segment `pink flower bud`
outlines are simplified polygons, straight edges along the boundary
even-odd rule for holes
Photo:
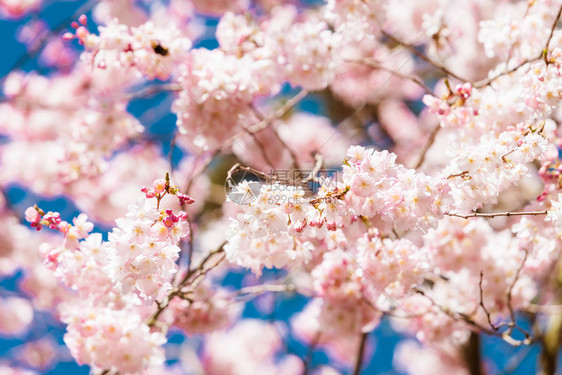
[[[66,33],[62,36],[63,40],[68,41],[70,41],[74,39],[75,37],[75,35],[69,32]]]
[[[187,204],[191,204],[195,202],[190,196],[183,194],[178,194],[177,197],[178,195],[179,204],[183,206],[183,205]]]
[[[79,17],[79,21],[81,24],[85,26],[87,23],[87,16],[83,14]]]

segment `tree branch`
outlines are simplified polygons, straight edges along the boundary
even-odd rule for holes
[[[382,30],[382,34],[389,39],[411,51],[414,54],[424,61],[435,67],[443,72],[449,76],[463,82],[470,82],[470,80],[463,78],[451,71],[447,68],[438,62],[434,61],[424,54],[418,51],[414,46],[403,41],[394,36],[386,31]]]
[[[413,82],[422,88],[426,93],[430,95],[434,95],[432,90],[423,82],[421,78],[411,75],[404,74],[397,72],[393,69],[386,67],[379,62],[373,59],[369,58],[362,58],[364,59],[350,60],[347,61],[351,62],[364,65],[370,67],[374,69],[385,71],[391,73],[395,76],[404,79],[409,80]]]
[[[362,333],[358,350],[358,355],[357,353],[356,361],[353,373],[353,375],[359,375],[361,371],[362,363],[363,365],[363,359],[368,333]]]
[[[480,338],[478,334],[474,332],[471,332],[468,342],[464,345],[463,350],[463,356],[465,360],[466,365],[470,375],[484,375],[484,372],[482,368],[482,362],[480,352]]]
[[[444,213],[444,215],[449,216],[462,218],[467,219],[475,217],[479,217],[490,218],[504,216],[508,217],[511,216],[532,216],[547,215],[549,210],[543,210],[541,211],[532,211],[510,212],[484,213],[473,213],[464,215],[453,213]]]
[[[426,155],[428,151],[434,143],[438,133],[440,131],[441,127],[440,125],[437,125],[430,134],[420,153],[419,158],[417,162],[414,167],[414,169],[416,169],[422,166],[425,160]]]
[[[183,289],[188,286],[192,286],[191,291],[184,292],[187,293],[192,292],[199,284],[200,280],[212,269],[222,262],[225,256],[224,251],[224,247],[227,241],[225,241],[215,250],[210,252],[202,261],[198,267],[190,271],[187,271],[184,277],[172,291],[168,295],[165,302],[161,303],[158,303],[158,310],[147,320],[147,324],[149,327],[155,325],[159,316],[168,306],[171,299],[180,294],[184,293]],[[213,258],[218,258],[213,262]]]

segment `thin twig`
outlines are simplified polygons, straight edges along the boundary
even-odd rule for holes
[[[514,309],[512,305],[512,297],[513,289],[519,278],[521,271],[524,267],[528,256],[528,252],[525,248],[524,253],[524,257],[521,263],[516,272],[515,278],[510,285],[507,296],[507,304],[510,314],[512,324],[510,327],[509,334],[511,334],[516,324],[516,320],[515,313]],[[526,337],[530,337],[530,335],[521,329],[519,328],[520,331],[524,333]]]
[[[324,160],[322,156],[319,152],[315,152],[317,153],[314,153],[315,165],[313,169],[309,175],[302,180],[302,183],[307,183],[311,181],[316,181],[317,179],[316,175],[317,175],[320,169],[322,168]]]
[[[219,264],[224,258],[224,246],[227,244],[225,240],[218,248],[211,252],[203,259],[198,267],[190,271],[187,271],[183,279],[179,282],[177,286],[172,289],[166,298],[166,301],[161,303],[157,303],[158,307],[157,311],[147,320],[147,324],[149,327],[155,325],[160,314],[168,307],[169,303],[174,297],[183,293],[183,289],[187,286],[191,286],[192,291],[197,287],[199,283],[198,281],[208,272]],[[219,257],[214,264],[209,264],[213,258],[218,255]]]
[[[275,169],[275,166],[266,151],[265,146],[257,137],[256,133],[252,133],[245,129],[246,133],[251,136],[254,142],[258,148],[262,157],[267,164],[268,165],[273,169]]]
[[[303,89],[297,94],[293,97],[288,100],[278,109],[274,111],[273,115],[269,116],[263,120],[256,123],[246,128],[242,131],[236,134],[224,143],[220,150],[221,151],[227,150],[234,143],[240,138],[247,134],[255,134],[268,127],[272,124],[277,120],[281,118],[291,111],[303,98],[307,96],[309,92]]]
[[[549,64],[548,57],[548,52],[549,46],[558,22],[562,14],[562,4],[559,9],[558,13],[551,27],[550,33],[544,49],[542,53],[544,60],[547,65]]]
[[[434,95],[432,90],[417,76],[409,75],[397,72],[393,69],[386,67],[382,64],[374,59],[368,58],[362,58],[364,59],[351,60],[347,60],[350,62],[360,64],[379,70],[387,72],[392,73],[397,77],[404,79],[409,80],[413,82],[422,88],[426,93],[430,95]]]
[[[468,315],[464,313],[453,311],[440,305],[432,298],[425,293],[422,289],[416,288],[415,291],[425,297],[435,306],[442,312],[454,320],[461,320],[476,329],[491,336],[499,337],[506,342],[515,347],[525,345],[532,344],[533,340],[530,336],[522,340],[515,339],[505,332],[500,332],[483,326],[478,323]]]
[[[227,180],[232,180],[234,172],[241,170],[246,172],[250,172],[266,180],[268,180],[273,177],[265,173],[253,168],[249,167],[241,166],[238,162],[231,167],[227,173]]]
[[[532,211],[510,212],[484,213],[474,213],[463,215],[449,212],[443,214],[448,216],[457,217],[467,219],[477,217],[491,218],[496,217],[504,216],[508,217],[513,216],[532,216],[547,215],[549,210],[543,210],[541,211]]]
[[[487,309],[484,304],[483,295],[483,290],[482,286],[483,278],[483,271],[481,271],[480,274],[479,286],[480,298],[480,305],[484,311],[486,315],[489,324],[492,328],[493,329],[497,331],[500,328],[492,323],[490,312]]]
[[[274,121],[283,117],[288,113],[303,99],[309,94],[308,90],[303,89],[298,93],[294,96],[286,101],[281,107],[274,111],[273,115],[247,128],[249,132],[255,133],[260,131],[268,127]]]
[[[441,128],[441,126],[437,125],[432,131],[429,136],[420,153],[419,158],[417,162],[414,167],[414,169],[416,169],[422,166],[425,160],[426,155],[429,150],[435,141],[437,135]]]
[[[184,193],[189,195],[192,186],[195,180],[205,172],[213,161],[216,156],[218,156],[220,152],[216,150],[210,153],[210,155],[204,163],[202,167],[197,171],[195,171],[197,165],[197,161],[198,157],[196,158],[194,162],[194,166],[191,174],[190,175],[186,185],[186,188],[184,189]]]
[[[295,153],[283,139],[280,135],[275,127],[271,127],[272,133],[283,147],[289,154],[291,158],[292,162],[292,164],[291,168],[294,169],[300,169],[299,162],[298,164],[298,159]],[[252,110],[260,120],[260,121],[264,121],[265,117],[253,106],[252,105]],[[254,134],[256,133],[251,133]]]
[[[507,75],[516,71],[527,64],[532,62],[537,61],[542,57],[542,53],[541,51],[541,55],[531,59],[526,59],[516,66],[510,69],[497,74],[490,78],[484,79],[476,82],[471,85],[475,88],[482,88],[489,85],[494,81],[499,78],[505,75]]]
[[[442,71],[451,77],[463,82],[471,82],[464,78],[463,78],[451,71],[447,68],[441,64],[431,59],[427,56],[417,50],[414,46],[403,41],[394,36],[386,31],[382,30],[382,34],[389,39],[398,44],[404,47],[409,50],[421,59],[432,65],[438,69]]]

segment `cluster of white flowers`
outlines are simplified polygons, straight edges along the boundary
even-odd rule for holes
[[[358,146],[352,146],[348,151],[348,159],[344,169],[343,180],[351,188],[345,199],[350,207],[354,209],[357,215],[368,217],[381,216],[383,220],[391,221],[398,230],[417,229],[424,231],[436,225],[438,219],[443,218],[443,212],[448,206],[450,199],[446,181],[428,176],[423,173],[408,169],[401,165],[396,163],[396,155],[385,151],[380,152]]]
[[[162,215],[156,208],[156,201],[143,199],[134,204],[130,205],[126,218],[121,218],[116,220],[117,227],[109,235],[109,243],[115,250],[111,252],[111,256],[108,267],[108,273],[116,285],[123,293],[134,292],[147,301],[163,298],[172,287],[170,283],[171,277],[178,271],[176,262],[180,249],[177,245],[180,238],[188,235],[188,226],[184,216],[180,215],[179,220],[167,226],[164,219],[171,216]],[[173,215],[170,211],[169,215]]]
[[[304,191],[300,188],[275,183],[271,185],[261,185],[256,200],[243,207],[244,211],[231,221],[229,240],[225,247],[227,258],[241,266],[249,268],[255,273],[259,275],[263,267],[270,268],[274,267],[281,268],[288,266],[302,264],[310,260],[313,247],[311,243],[302,240],[294,236],[298,231],[302,231],[306,225],[306,218],[309,210],[313,208],[304,197]],[[235,188],[247,193],[253,193],[248,184],[241,184]]]

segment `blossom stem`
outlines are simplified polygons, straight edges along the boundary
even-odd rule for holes
[[[445,215],[449,216],[462,218],[466,219],[475,217],[479,217],[490,218],[504,216],[508,217],[511,216],[532,216],[547,215],[549,210],[542,210],[540,211],[531,211],[509,212],[485,213],[473,213],[464,215],[453,213],[445,213]]]

